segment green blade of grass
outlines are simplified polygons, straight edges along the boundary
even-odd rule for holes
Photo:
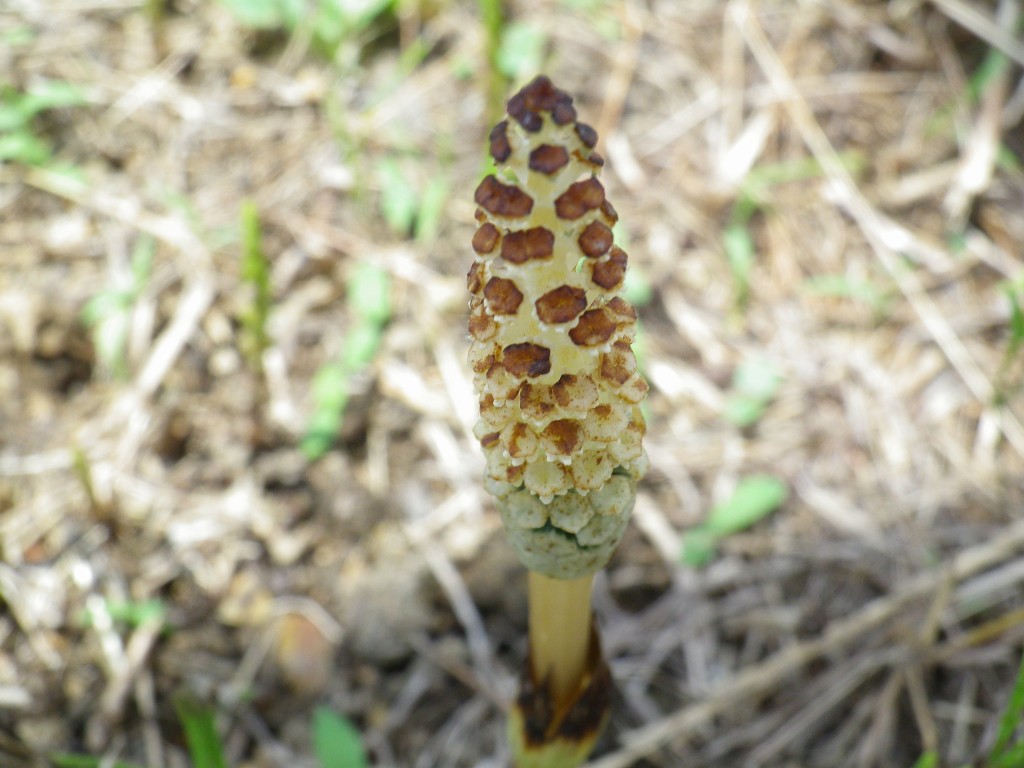
[[[367,768],[368,763],[359,732],[351,722],[329,708],[319,706],[314,712],[312,730],[314,751],[321,768]]]
[[[734,373],[732,392],[725,404],[723,415],[729,422],[741,428],[750,426],[757,422],[776,395],[782,383],[782,376],[774,365],[767,361],[755,359],[743,362]]]
[[[750,476],[741,480],[728,500],[715,506],[712,510],[705,525],[708,530],[720,535],[728,535],[748,528],[778,508],[788,498],[788,489],[785,483],[775,476],[763,474]]]
[[[913,764],[912,768],[938,768],[939,763],[937,755],[933,752],[926,752],[919,757],[917,761]]]
[[[506,25],[502,33],[500,45],[497,52],[495,63],[498,71],[510,80],[519,80],[542,69],[546,39],[543,31],[535,25],[524,22],[513,22]]]
[[[750,273],[756,258],[756,248],[752,237],[745,223],[729,224],[722,233],[722,243],[732,274],[736,290],[737,304],[741,305],[745,304],[749,292],[750,278]]]
[[[178,693],[173,698],[173,705],[184,730],[193,768],[228,768],[223,753],[221,741],[216,729],[215,718],[213,709],[203,704],[187,693]]]
[[[378,325],[386,323],[391,315],[390,290],[390,277],[387,271],[375,265],[364,262],[355,267],[347,282],[347,297],[351,308],[357,317]]]
[[[784,482],[775,476],[764,474],[750,476],[742,479],[729,499],[713,508],[705,522],[687,531],[682,542],[681,562],[691,567],[701,567],[707,564],[714,558],[719,540],[726,536],[748,528],[781,506],[788,496],[788,488]]]
[[[240,318],[246,333],[244,350],[251,367],[258,371],[262,369],[262,357],[270,343],[267,330],[271,301],[270,267],[262,245],[262,234],[257,206],[252,200],[246,200],[241,207],[241,246],[242,252],[241,279],[250,286],[253,294],[250,304],[243,312]]]
[[[1010,753],[1020,754],[1024,748],[1024,744],[1018,743],[1008,750],[1011,740],[1020,724],[1024,710],[1024,653],[1022,655],[1015,683],[1006,706],[1000,718],[997,736],[990,755],[990,762],[994,765],[1019,765],[1023,763],[996,763],[1006,755]]]
[[[57,768],[143,768],[145,767],[135,763],[121,761],[107,762],[105,758],[71,753],[55,753],[48,755],[49,761]]]

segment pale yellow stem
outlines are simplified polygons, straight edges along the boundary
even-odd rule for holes
[[[591,592],[593,575],[572,579],[553,579],[531,570],[528,577],[530,654],[533,676],[540,684],[547,678],[550,683],[552,696],[557,705],[563,704],[576,694],[586,669],[591,635]]]

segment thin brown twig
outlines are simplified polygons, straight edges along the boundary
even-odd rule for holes
[[[710,694],[708,698],[624,735],[625,747],[589,764],[590,768],[624,768],[640,758],[651,754],[668,741],[689,735],[738,703],[755,700],[776,688],[780,683],[818,658],[839,651],[868,632],[895,617],[912,604],[934,593],[946,579],[956,583],[1005,561],[1024,549],[1024,519],[1009,526],[998,540],[983,543],[960,552],[945,569],[920,573],[901,590],[891,595],[876,599],[848,618],[832,623],[821,637],[796,644],[776,654],[764,662],[742,672]]]
[[[732,7],[751,52],[771,82],[786,98],[785,105],[803,141],[825,172],[831,184],[833,195],[855,220],[877,256],[927,330],[976,399],[986,408],[992,407],[995,391],[992,383],[951,327],[914,272],[903,269],[897,254],[915,252],[920,256],[926,253],[910,232],[885,217],[863,196],[775,52],[745,2]],[[1009,409],[1001,409],[999,427],[1009,443],[1020,455],[1024,457],[1024,427]]]
[[[931,0],[945,15],[1001,51],[1020,64],[1024,65],[1024,42],[1017,38],[1010,29],[1000,26],[996,21],[991,19],[975,7],[961,0]]]

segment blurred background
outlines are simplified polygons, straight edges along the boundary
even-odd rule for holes
[[[471,431],[478,412],[464,356],[475,186],[490,167],[485,140],[508,95],[541,71],[574,96],[580,117],[599,131],[606,190],[620,217],[615,239],[632,256],[625,296],[640,309],[639,361],[651,385],[646,446],[651,463],[625,543],[597,584],[595,600],[617,688],[612,719],[593,766],[1022,766],[1024,583],[1024,88],[1021,2],[785,0],[7,0],[0,8],[0,764],[14,768],[508,766],[503,715],[525,655],[525,578],[480,481],[484,461]]]

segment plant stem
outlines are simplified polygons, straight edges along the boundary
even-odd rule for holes
[[[531,570],[528,576],[530,655],[534,679],[541,683],[548,679],[553,700],[560,707],[575,697],[586,669],[591,633],[591,601],[592,575],[574,579],[553,579]]]

